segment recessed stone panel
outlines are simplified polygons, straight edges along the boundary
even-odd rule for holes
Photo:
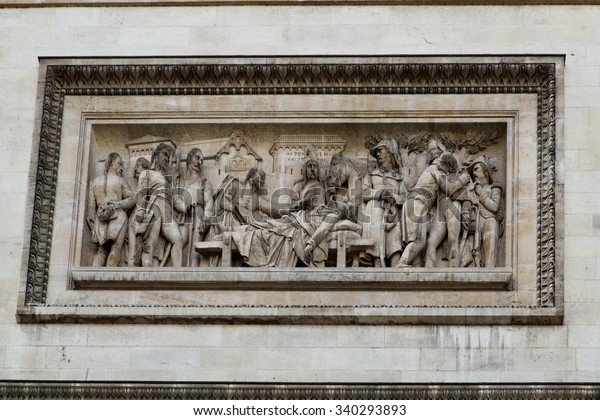
[[[153,322],[346,323],[437,323],[464,324],[557,323],[562,321],[562,237],[557,237],[554,224],[563,207],[557,200],[556,153],[562,92],[563,58],[543,57],[303,57],[43,60],[40,132],[34,143],[35,163],[31,178],[32,225],[25,228],[31,234],[18,317],[21,322],[102,322],[112,319]]]

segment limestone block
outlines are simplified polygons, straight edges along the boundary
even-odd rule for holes
[[[29,342],[33,346],[84,346],[88,344],[88,327],[77,325],[59,325],[45,324],[30,328],[20,328],[21,341]]]
[[[568,258],[573,257],[596,258],[600,257],[600,237],[565,237],[565,257]]]
[[[477,348],[461,347],[457,349],[457,357],[456,369],[459,371],[509,371],[515,369],[515,358],[513,354],[516,350],[509,351],[499,348]]]
[[[355,348],[353,347],[361,348],[366,347],[370,348],[377,347],[384,347],[386,338],[386,332],[389,327],[377,326],[348,326],[336,329],[337,335],[337,345],[340,347]]]
[[[592,219],[590,215],[586,214],[575,214],[573,215],[568,215],[565,219],[565,236],[572,236],[574,237],[582,235],[588,236],[590,234],[592,227]],[[575,257],[578,255],[574,255]]]
[[[600,108],[598,107],[592,107],[594,108],[589,108],[589,127],[593,129],[600,129]],[[598,73],[600,73],[600,66],[598,66]]]
[[[569,325],[589,325],[591,319],[600,319],[600,305],[593,303],[574,302],[576,303],[565,302],[565,324]]]
[[[600,284],[595,280],[571,280],[569,287],[565,291],[565,301],[570,302],[577,302],[600,303]]]
[[[221,346],[221,326],[217,325],[157,325],[155,326],[149,326],[146,330],[145,336],[143,341],[144,345],[151,347],[192,347],[196,346],[209,347]]]
[[[431,348],[421,349],[420,366],[420,370],[425,371],[452,371],[457,369],[458,350],[454,348],[435,349]]]
[[[216,347],[214,348],[204,348],[199,351],[200,357],[200,368],[207,370],[221,369],[230,370],[241,369],[252,370],[256,370],[260,363],[259,358],[260,350],[241,347],[225,348],[227,347]],[[290,368],[294,365],[289,365],[288,368]]]
[[[275,26],[273,25],[284,26],[295,23],[290,20],[291,8],[283,7],[241,7],[225,7],[217,9],[216,24],[218,26]],[[303,15],[295,15],[301,22]]]
[[[172,370],[198,368],[201,364],[201,356],[196,347],[174,347],[170,348],[158,347],[135,347],[133,348],[128,348],[127,351],[129,357],[128,366],[134,368],[150,369],[159,366],[165,370],[174,369]]]
[[[221,345],[224,347],[267,347],[269,337],[268,332],[271,327],[265,326],[255,326],[257,325],[239,326],[223,325],[221,328]]]
[[[57,23],[65,26],[82,27],[95,27],[99,25],[100,21],[101,9],[93,9],[87,8],[73,7],[71,8],[58,8],[55,12],[55,18]]]
[[[102,43],[106,43],[110,45],[114,45],[118,43],[121,35],[119,31],[111,27],[99,27],[92,30],[86,27],[77,27],[73,29],[73,36],[76,42],[80,46],[84,46],[89,49],[90,47],[95,48]]]
[[[585,348],[581,349],[576,349],[576,369],[583,371],[593,371],[597,372],[600,371],[600,349],[596,348]]]
[[[5,348],[5,361],[4,366],[8,368],[12,368],[16,370],[23,369],[40,369],[46,367],[46,346],[35,346],[23,345],[19,343],[21,345],[10,345]]]
[[[41,369],[16,369],[11,368],[7,369],[0,369],[0,375],[4,380],[27,381],[45,381],[59,380],[60,376],[60,371],[57,369],[49,369],[45,368]]]
[[[584,171],[597,171],[600,167],[600,150],[586,150],[581,153],[579,157],[579,170]],[[600,130],[597,130],[596,135],[600,136]]]
[[[389,23],[390,8],[356,7],[346,7],[344,6],[333,9],[331,15],[331,25],[385,25]]]
[[[117,342],[122,346],[140,346],[145,344],[147,327],[143,326],[115,325],[95,325],[88,329],[87,338],[87,345],[92,346],[110,346]],[[165,343],[174,344],[165,339]]]
[[[153,27],[176,26],[186,27],[207,25],[211,26],[215,24],[218,8],[202,7],[153,7],[151,8],[107,8],[101,10],[100,25],[112,27]]]
[[[570,67],[568,66],[565,70],[565,86],[569,87],[572,86],[598,86],[600,83],[600,66],[596,65],[592,65],[588,66],[576,66]]]
[[[568,328],[568,346],[574,348],[600,348],[600,327],[597,325],[570,325]]]
[[[284,371],[297,369],[301,368],[305,370],[311,367],[311,349],[307,348],[259,348],[257,354],[258,361],[257,366],[259,370],[280,370]]]
[[[268,332],[269,336],[268,343],[269,347],[304,347],[308,348],[329,347],[335,347],[337,344],[337,333],[338,327],[326,326],[281,326],[283,327],[270,328]]]
[[[117,347],[115,346],[107,347],[67,346],[47,346],[46,366],[52,366],[55,368],[87,368],[91,367],[98,368],[113,368],[129,366],[130,362],[128,355],[130,349],[126,347]]]
[[[415,370],[420,364],[421,355],[419,349],[409,348],[374,348],[367,351],[363,349],[345,349],[341,348],[331,349],[321,349],[317,348],[312,350],[312,356],[311,369],[320,370],[330,369],[333,370],[380,370],[384,371],[397,370]]]
[[[565,171],[576,170],[579,168],[579,155],[580,151],[578,150],[565,150],[564,157],[564,165]]]
[[[598,175],[600,175],[600,171],[597,170],[593,171],[573,171],[569,173],[565,180],[565,193],[575,192],[578,193],[596,193],[600,192],[600,183],[596,182]]]
[[[155,29],[147,27],[127,27],[119,30],[119,44],[131,47],[153,47],[151,48],[183,45],[189,45],[190,41],[190,28],[186,27],[172,27],[162,28],[159,32]]]
[[[569,279],[584,280],[592,280],[596,279],[597,270],[596,263],[597,262],[596,258],[581,258],[574,257],[566,259],[565,264],[565,277]],[[588,231],[589,233],[589,226]]]

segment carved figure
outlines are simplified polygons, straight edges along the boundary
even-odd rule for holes
[[[322,185],[313,184],[313,188],[305,189],[305,194],[300,202],[303,208],[291,212],[287,215],[279,219],[254,223],[250,226],[241,226],[233,232],[232,237],[246,264],[255,267],[295,267],[299,259],[308,267],[319,267],[323,266],[328,256],[328,236],[330,232],[340,230],[360,230],[360,226],[346,220],[340,221],[340,214],[334,209],[325,205],[323,200],[324,192]]]
[[[474,184],[473,188],[477,198],[477,204],[474,209],[475,213],[472,251],[474,267],[495,267],[497,263],[498,247],[498,242],[501,235],[501,209],[503,189],[500,183],[493,182],[491,174],[492,172],[492,166],[488,157],[484,155],[474,161],[467,169],[473,178]]]
[[[327,192],[326,202],[330,199],[336,202],[338,206],[347,206],[348,220],[357,221],[359,212],[362,205],[362,186],[364,177],[367,172],[367,162],[362,160],[345,156],[343,152],[338,152],[333,155],[330,161],[329,173],[326,180]]]
[[[129,218],[128,225],[128,235],[127,233],[128,249],[127,258],[128,266],[132,267],[141,265],[142,241],[138,240],[135,231],[136,222],[135,221],[135,212],[132,212]],[[137,187],[137,183],[141,172],[150,168],[150,163],[145,157],[139,157],[136,161],[134,168],[133,176]]]
[[[204,158],[202,151],[198,148],[192,148],[188,153],[186,160],[186,169],[184,177],[180,181],[180,192],[185,204],[185,212],[180,229],[183,240],[188,247],[188,266],[194,267],[198,267],[201,257],[199,253],[195,252],[193,244],[205,236],[206,232],[206,225],[200,221],[212,217],[214,204],[212,183],[205,178],[201,177],[201,169]]]
[[[362,231],[363,238],[374,239],[374,247],[366,251],[366,257],[363,257],[363,263],[371,262],[377,267],[386,266],[386,259],[390,260],[391,266],[395,266],[399,261],[402,249],[401,234],[401,226],[399,222],[400,210],[406,198],[407,192],[401,173],[401,164],[397,144],[393,139],[384,139],[370,149],[369,153],[376,159],[377,165],[373,170],[364,177],[362,196],[365,204]]]
[[[467,193],[467,189],[464,187],[450,195],[448,195],[440,189],[437,194],[437,199],[434,207],[432,224],[428,234],[425,265],[427,267],[435,267],[437,249],[446,237],[448,241],[449,255],[448,259],[450,267],[458,267],[460,262],[460,253],[459,246],[460,240],[461,226],[468,226],[470,204],[469,197]],[[428,162],[430,165],[439,163],[438,158],[447,150],[439,140],[434,138],[428,144]],[[450,174],[456,173],[458,169],[458,162],[449,160],[450,166]]]
[[[268,213],[268,209],[261,205],[259,198],[259,192],[265,181],[266,175],[262,169],[255,167],[249,170],[243,182],[240,182],[238,178],[228,175],[223,181],[218,191],[216,192],[214,202],[214,217],[207,220],[208,223],[215,227],[215,235],[224,232],[231,231],[237,227],[248,224],[254,221],[259,221],[264,219],[264,213]]]
[[[135,205],[135,200],[132,191],[123,176],[123,162],[121,156],[114,152],[108,155],[105,166],[105,173],[92,180],[88,189],[88,198],[87,221],[92,233],[92,242],[98,245],[98,249],[93,261],[93,266],[118,266],[121,259],[121,253],[127,230],[127,216],[126,211]]]
[[[404,248],[398,267],[410,267],[416,258],[426,246],[427,230],[432,216],[430,212],[437,198],[438,190],[450,197],[457,191],[468,184],[470,180],[469,174],[465,171],[456,174],[457,161],[451,153],[446,152],[441,154],[439,160],[435,160],[420,176],[417,182],[410,192],[402,210],[401,222],[402,226],[402,241]]]
[[[137,203],[138,207],[136,211],[135,230],[136,236],[140,236],[143,241],[142,259],[142,266],[147,267],[165,264],[170,255],[173,267],[182,267],[183,246],[184,242],[178,223],[174,217],[174,209],[180,213],[186,213],[185,203],[177,196],[173,197],[172,186],[172,176],[171,161],[175,152],[171,146],[160,143],[153,152],[151,162],[151,169],[144,170],[140,175],[138,180]],[[163,247],[159,244],[167,240],[167,246]]]

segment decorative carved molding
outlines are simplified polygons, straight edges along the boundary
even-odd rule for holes
[[[600,398],[600,385],[596,384],[463,384],[459,385],[445,384],[375,384],[371,385],[341,384],[249,384],[173,383],[63,382],[0,382],[0,399],[58,399],[62,400],[83,399],[128,399],[139,400],[143,399],[162,400],[187,399],[200,400],[391,400],[517,400],[539,400],[543,399],[570,400],[596,400]]]
[[[537,231],[537,307],[555,307],[555,149],[556,145],[555,114],[556,69],[554,62],[531,62],[518,58],[499,58],[497,62],[475,63],[462,62],[450,63],[409,63],[389,57],[382,59],[363,57],[350,58],[296,57],[257,58],[237,59],[230,64],[224,59],[218,64],[140,64],[138,59],[134,64],[84,64],[48,65],[46,74],[32,221],[25,301],[26,306],[45,305],[54,218],[55,198],[60,150],[64,97],[71,95],[111,96],[128,95],[296,95],[319,94],[323,95],[368,94],[411,95],[514,94],[525,93],[537,95],[538,200]]]

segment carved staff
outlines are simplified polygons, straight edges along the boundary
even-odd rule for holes
[[[386,206],[387,202],[384,206],[384,210],[383,214],[380,228],[379,249],[380,258],[381,266],[385,268],[386,267],[385,258],[385,244],[386,232],[385,228],[389,211],[389,208]]]
[[[481,244],[480,223],[480,217],[479,204],[476,208],[476,223],[474,243],[473,254],[475,267],[481,267],[481,263],[480,248]]]
[[[192,257],[194,254],[194,248],[193,237],[194,231],[196,228],[196,208],[195,203],[192,203],[191,212],[191,225],[189,230],[188,251],[188,266],[192,267]]]

